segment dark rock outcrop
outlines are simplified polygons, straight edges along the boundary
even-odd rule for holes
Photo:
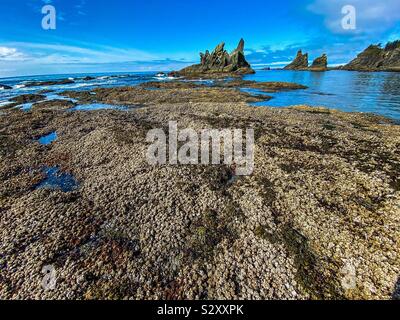
[[[316,58],[313,62],[311,67],[322,67],[327,68],[328,64],[328,59],[326,54],[325,53],[320,57]]]
[[[328,64],[328,59],[326,54],[323,54],[322,56],[315,59],[312,64],[310,68],[310,70],[315,71],[322,71],[327,70]]]
[[[18,104],[31,103],[37,102],[42,100],[46,99],[46,96],[37,94],[24,94],[10,99],[10,101],[18,103]]]
[[[371,45],[361,53],[353,60],[348,64],[341,68],[344,70],[355,71],[400,71],[400,40],[397,41],[389,42],[383,49],[380,44],[378,45]]]
[[[40,82],[40,81],[29,82],[24,85],[27,87],[43,86],[62,85],[68,84],[72,84],[76,83],[72,80],[68,79],[64,79],[62,80],[48,81],[44,81]]]
[[[244,51],[244,40],[241,39],[236,49],[230,54],[225,49],[225,43],[220,44],[210,53],[208,50],[204,53],[200,53],[200,64],[192,65],[177,72],[173,72],[169,75],[178,76],[216,76],[220,75],[224,76],[229,75],[239,75],[255,73],[248,62],[246,61]]]
[[[230,88],[248,88],[255,89],[266,92],[275,92],[293,90],[307,89],[307,87],[296,83],[284,82],[261,82],[246,80],[237,79],[230,81],[221,83],[216,85],[218,86]]]
[[[76,106],[76,104],[71,101],[65,100],[47,100],[49,101],[45,101],[34,103],[32,107],[34,111],[35,110],[65,110],[70,109]]]
[[[285,70],[289,70],[310,71],[327,71],[328,69],[328,58],[326,54],[324,54],[321,56],[315,59],[311,65],[312,66],[309,66],[308,55],[308,53],[303,54],[301,50],[299,50],[296,57],[293,62],[288,65],[283,69]]]
[[[8,90],[12,89],[12,87],[2,84],[0,84],[0,89]]]
[[[308,60],[308,55],[307,53],[303,54],[301,50],[299,50],[295,58],[292,63],[291,63],[284,68],[286,70],[300,70],[308,68],[309,63]]]

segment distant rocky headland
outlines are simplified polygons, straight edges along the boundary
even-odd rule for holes
[[[383,49],[381,44],[375,45],[371,45],[361,53],[353,60],[348,64],[340,68],[344,70],[355,71],[400,71],[400,40],[395,41],[387,43]]]
[[[400,40],[387,43],[384,49],[381,44],[375,45],[371,45],[356,57],[356,58],[346,65],[335,68],[328,68],[328,58],[326,54],[324,54],[320,57],[316,58],[310,66],[308,53],[303,54],[302,50],[299,50],[294,60],[283,69],[285,70],[312,71],[344,70],[351,71],[400,71]]]
[[[215,77],[234,75],[254,74],[255,72],[246,60],[244,52],[244,47],[245,43],[243,39],[241,39],[236,49],[230,54],[225,49],[225,43],[223,42],[218,45],[211,53],[208,50],[204,53],[200,53],[200,64],[193,65],[178,71],[174,71],[169,75],[175,76],[196,77],[200,76]]]

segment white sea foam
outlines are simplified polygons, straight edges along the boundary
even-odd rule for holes
[[[19,105],[15,108],[19,108],[24,111],[28,111],[32,108],[33,104],[34,103],[24,103],[26,104]]]
[[[58,100],[63,100],[70,101],[74,103],[78,102],[78,100],[76,99],[70,98],[56,94],[52,93],[49,94],[45,96],[47,101]]]
[[[80,83],[69,87],[70,88],[72,89],[75,88],[92,87],[90,86],[101,85],[105,83]]]
[[[174,80],[179,79],[179,78],[168,76],[169,77],[165,76],[156,76],[152,78],[160,81]]]
[[[10,101],[0,101],[0,107],[5,106],[11,103]]]

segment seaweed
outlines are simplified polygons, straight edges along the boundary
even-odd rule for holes
[[[261,225],[256,227],[254,233],[257,237],[268,241],[273,244],[283,244],[293,258],[297,272],[296,277],[297,282],[313,300],[321,300],[332,299],[339,300],[344,299],[340,284],[334,276],[334,270],[329,270],[312,249],[309,244],[308,239],[297,230],[289,223],[284,225],[276,231],[268,232],[266,227]],[[335,263],[329,260],[329,265],[335,267]]]

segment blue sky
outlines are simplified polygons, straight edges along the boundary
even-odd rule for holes
[[[214,48],[220,41],[225,41],[228,50],[232,50],[242,36],[246,41],[246,55],[253,67],[260,68],[265,66],[280,67],[292,60],[298,49],[309,52],[311,60],[323,53],[327,53],[331,65],[345,63],[370,44],[400,39],[400,0],[282,0],[278,1],[256,0],[239,1],[233,0],[43,0],[1,0],[0,23],[0,77],[41,74],[91,72],[157,71],[177,69],[198,61],[198,52]],[[57,9],[57,30],[42,30],[41,23],[43,16],[40,9],[48,3]],[[357,9],[357,30],[345,30],[341,29],[342,7],[349,4]]]

